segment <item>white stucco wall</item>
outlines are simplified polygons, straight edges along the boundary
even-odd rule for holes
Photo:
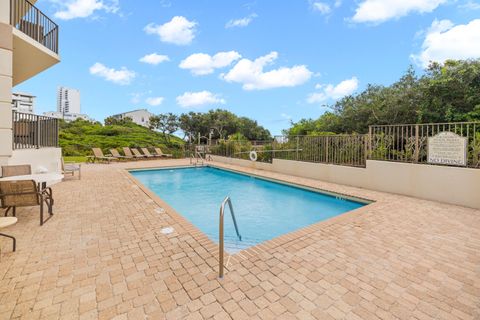
[[[244,160],[213,156],[213,160],[235,165],[287,174],[373,190],[400,194],[430,200],[465,206],[480,209],[480,170],[476,169],[393,162],[368,160],[365,168],[360,168],[327,164],[275,159],[272,164],[255,162]]]
[[[14,150],[11,156],[8,161],[8,165],[13,165],[30,164],[32,169],[32,173],[38,173],[41,167],[46,168],[50,172],[61,172],[61,148],[41,148],[39,149],[30,149]]]

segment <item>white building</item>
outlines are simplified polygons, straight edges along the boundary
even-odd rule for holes
[[[80,96],[80,91],[76,89],[69,88],[63,87],[57,87],[57,112],[71,114],[81,114]]]
[[[12,93],[12,110],[25,113],[34,113],[35,98],[37,98],[29,93],[17,92],[16,93]]]
[[[147,127],[149,126],[149,120],[154,114],[150,112],[146,109],[139,109],[131,111],[122,113],[114,115],[111,116],[116,119],[121,120],[127,118],[131,118],[134,123]]]
[[[34,114],[28,115],[28,123],[33,124],[26,127],[25,117],[19,115],[12,112],[12,94],[17,91],[15,87],[60,62],[59,51],[59,30],[58,25],[35,6],[37,0],[21,1],[13,1],[1,0],[0,5],[0,166],[9,165],[30,164],[33,174],[42,171],[57,172],[61,171],[61,148],[59,147],[58,128],[54,121],[40,117]]]
[[[64,113],[52,111],[48,111],[50,112],[44,112],[43,115],[56,118],[66,120],[64,121],[69,122],[74,121],[78,119],[82,119],[88,121],[94,122],[95,120],[91,118],[86,114],[74,113]]]
[[[69,122],[79,119],[90,121],[95,121],[86,114],[81,114],[80,92],[79,90],[60,86],[57,89],[57,111],[52,111],[44,112],[43,115],[65,120],[65,121]]]

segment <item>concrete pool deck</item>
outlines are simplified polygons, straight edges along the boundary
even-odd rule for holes
[[[1,231],[17,237],[17,252],[11,253],[11,242],[0,238],[2,250],[0,264],[0,319],[210,319],[480,319],[480,210],[356,188],[264,171],[247,169],[218,163],[214,165],[376,201],[372,204],[327,221],[316,224],[240,253],[230,264],[224,280],[217,279],[218,261],[218,247],[167,207],[165,212],[158,210],[159,204],[139,187],[124,168],[134,168],[187,165],[189,160],[154,160],[105,165],[99,164],[82,166],[82,180],[69,179],[54,186],[55,205],[53,217],[40,228],[38,221],[38,208],[18,208],[18,224]],[[173,233],[163,234],[160,230],[169,227],[173,228]]]

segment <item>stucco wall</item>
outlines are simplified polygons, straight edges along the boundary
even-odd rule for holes
[[[8,165],[30,164],[32,168],[32,173],[38,173],[41,167],[47,168],[48,172],[60,172],[61,168],[61,148],[41,148],[39,149],[34,149],[14,150],[11,156],[8,161]]]
[[[235,159],[213,156],[213,160],[256,169],[266,170],[335,183],[347,185],[379,191],[394,193],[480,209],[480,170],[464,168],[415,164],[368,160],[365,168],[359,168],[326,164],[274,159],[272,164],[253,162],[246,160]]]

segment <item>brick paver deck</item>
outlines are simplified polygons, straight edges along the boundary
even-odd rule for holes
[[[55,214],[42,228],[38,223],[38,208],[22,208],[18,210],[19,223],[2,231],[14,235],[18,238],[17,252],[11,253],[11,242],[0,239],[2,250],[0,265],[0,319],[165,319],[480,319],[480,211],[461,207],[260,171],[237,169],[329,190],[371,199],[377,202],[330,220],[320,223],[242,253],[231,259],[225,279],[217,279],[217,246],[166,206],[166,211],[159,210],[159,202],[143,192],[123,168],[188,164],[185,160],[167,160],[105,165],[84,165],[81,181],[70,179],[54,186]],[[162,234],[161,229],[172,226],[174,233]]]

